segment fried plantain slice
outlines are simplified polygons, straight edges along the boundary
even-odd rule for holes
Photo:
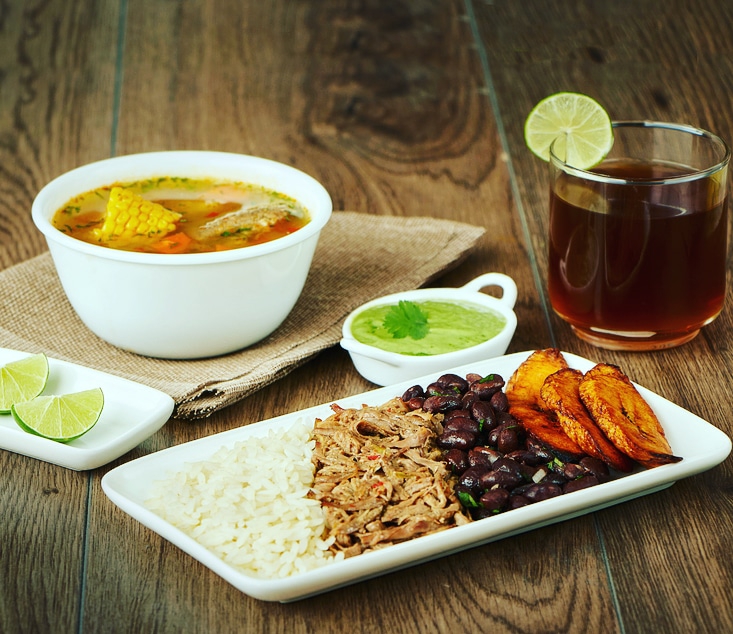
[[[515,371],[506,383],[505,393],[518,401],[524,401],[540,403],[540,390],[547,376],[561,369],[569,367],[561,351],[555,348],[534,351]]]
[[[505,390],[509,405],[509,412],[520,423],[527,433],[533,436],[549,448],[562,454],[564,458],[582,456],[584,453],[580,446],[565,433],[553,412],[547,410],[541,397],[540,391],[547,377],[557,371],[569,367],[560,350],[553,348],[533,352],[515,371],[508,381]]]
[[[607,364],[598,364],[586,373],[579,387],[580,398],[595,421],[617,448],[638,462],[649,468],[679,461],[683,459],[674,455],[659,421],[651,408],[634,386],[626,374],[618,366]]]
[[[541,389],[540,394],[546,407],[554,412],[560,425],[567,435],[588,455],[604,461],[611,467],[622,472],[630,472],[634,467],[635,463],[630,457],[618,450],[592,418],[580,398],[579,387],[584,375],[581,371],[571,368],[563,368],[547,377]]]

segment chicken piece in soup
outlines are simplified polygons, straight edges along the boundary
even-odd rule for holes
[[[268,242],[297,231],[310,221],[310,215],[298,201],[278,192],[252,184],[172,177],[164,177],[129,183],[117,183],[75,196],[55,213],[52,222],[55,227],[68,235],[92,244],[123,250],[153,253],[196,253],[235,249]]]

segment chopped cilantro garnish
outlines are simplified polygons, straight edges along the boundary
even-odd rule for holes
[[[466,491],[458,491],[457,494],[458,497],[463,506],[469,508],[476,508],[480,505],[478,503],[470,493]]]
[[[394,338],[399,339],[409,337],[416,340],[424,338],[427,335],[429,328],[427,317],[417,304],[406,300],[400,300],[398,304],[390,307],[384,319],[384,326]]]
[[[220,237],[230,237],[235,235],[252,231],[252,227],[239,227],[233,230],[226,230],[220,233]]]
[[[551,461],[547,463],[547,467],[551,469],[552,470],[556,470],[563,469],[565,465],[564,464],[559,458],[555,457],[551,460]]]

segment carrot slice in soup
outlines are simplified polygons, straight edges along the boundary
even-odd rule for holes
[[[182,253],[186,251],[192,240],[188,235],[182,232],[177,232],[179,233],[172,234],[154,244],[153,247],[157,252],[169,254]]]

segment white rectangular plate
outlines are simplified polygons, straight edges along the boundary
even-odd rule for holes
[[[102,486],[108,497],[124,511],[186,552],[244,593],[261,600],[286,602],[299,599],[543,526],[565,520],[666,488],[677,480],[706,470],[722,462],[731,451],[731,441],[723,432],[700,418],[643,388],[638,388],[660,419],[675,454],[684,458],[681,462],[631,474],[609,482],[481,520],[354,557],[284,579],[260,579],[237,570],[144,506],[152,482],[181,469],[187,463],[205,460],[221,447],[228,447],[247,438],[266,434],[268,430],[288,428],[298,420],[312,420],[332,414],[329,403],[180,445],[137,459],[112,470],[103,477]],[[415,384],[426,385],[438,377],[431,376],[337,400],[341,407],[359,407],[363,404],[379,405],[403,393],[406,388]],[[506,380],[531,352],[522,352],[452,370],[458,375],[475,372],[482,374],[499,373]],[[567,353],[563,353],[570,366],[585,371],[594,365],[592,361]]]
[[[169,395],[144,385],[99,371],[64,361],[49,358],[49,377],[43,395],[60,395],[100,387],[104,396],[104,407],[100,418],[93,428],[82,436],[68,443],[61,443],[25,432],[17,424],[11,414],[0,414],[0,448],[75,470],[93,469],[108,463],[132,449],[158,430],[169,419],[175,403]],[[0,348],[0,366],[29,355],[29,353]]]

